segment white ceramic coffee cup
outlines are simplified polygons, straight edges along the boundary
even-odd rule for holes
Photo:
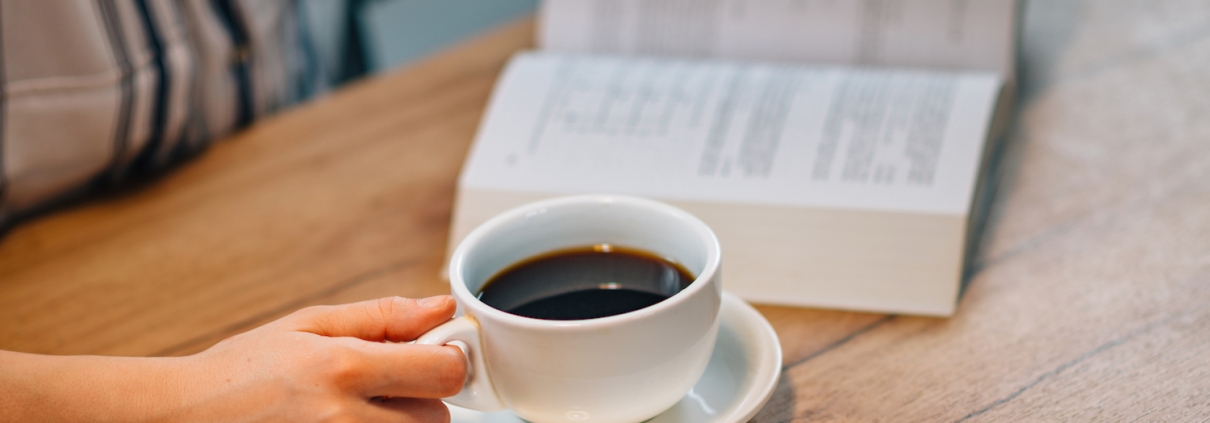
[[[697,218],[675,207],[646,199],[611,195],[591,195],[558,198],[526,205],[501,214],[472,231],[455,250],[448,268],[452,292],[458,304],[461,316],[425,334],[417,342],[423,344],[456,344],[463,348],[471,363],[469,380],[460,394],[445,400],[451,404],[484,411],[509,410],[534,423],[557,422],[634,423],[654,417],[680,400],[702,375],[715,345],[721,299],[720,246],[713,232]],[[551,250],[605,244],[648,250],[684,266],[697,278],[684,290],[652,306],[613,316],[580,320],[543,320],[519,316],[496,309],[476,299],[480,287],[490,278],[511,264]]]

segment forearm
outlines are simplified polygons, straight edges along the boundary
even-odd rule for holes
[[[227,339],[196,355],[171,358],[140,358],[81,356],[50,356],[0,351],[0,423],[19,422],[262,422],[387,421],[415,423],[449,421],[449,411],[439,399],[457,393],[466,377],[466,359],[458,348],[404,343],[450,319],[456,309],[452,297],[442,296],[420,301],[395,297],[338,306],[311,307],[242,334]]]
[[[86,356],[50,356],[0,351],[0,401],[0,422],[54,421],[75,422],[86,421],[133,422],[170,420],[181,411],[183,403],[180,371],[186,358],[141,358]]]

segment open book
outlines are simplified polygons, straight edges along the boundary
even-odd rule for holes
[[[538,51],[516,54],[499,80],[460,179],[451,232],[451,248],[473,228],[502,211],[534,200],[576,193],[618,193],[664,200],[699,216],[717,232],[723,249],[724,288],[746,299],[766,303],[947,316],[954,311],[990,157],[1010,109],[1018,10],[1015,1],[915,0],[547,0],[541,8]]]

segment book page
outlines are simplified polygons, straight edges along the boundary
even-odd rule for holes
[[[786,61],[823,64],[933,68],[1000,72],[1009,79],[1013,78],[1018,9],[1017,0],[545,0],[540,11],[538,42],[540,48],[554,52],[723,58],[741,60]]]
[[[665,199],[867,209],[964,215],[968,210],[990,118],[1002,82],[995,74],[757,64],[732,62],[530,53],[516,56],[499,81],[462,175],[462,187],[563,194],[582,193],[619,193]]]

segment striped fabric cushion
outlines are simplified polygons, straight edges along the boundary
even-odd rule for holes
[[[311,45],[320,41],[307,29],[306,0],[4,0],[0,5],[0,145],[0,227],[65,198],[161,169],[202,150],[210,140],[248,124],[252,120],[325,90],[336,78],[326,74]]]

